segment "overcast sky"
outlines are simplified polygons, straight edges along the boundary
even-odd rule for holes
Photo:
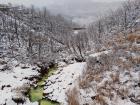
[[[97,16],[101,16],[100,15],[105,13],[106,12],[110,9],[114,10],[118,8],[119,7],[121,3],[120,1],[126,1],[124,0],[0,0],[0,3],[5,4],[9,3],[21,5],[22,4],[26,6],[30,6],[33,5],[37,7],[46,7],[50,12],[56,14],[61,14],[67,17],[72,18],[73,21],[79,23],[86,24],[96,20]]]
[[[29,6],[33,4],[33,5],[41,7],[42,6],[48,6],[61,3],[66,3],[70,1],[77,1],[75,0],[0,0],[0,3],[6,3],[19,4],[23,4],[27,6]],[[109,2],[122,1],[126,1],[124,0],[92,0],[90,1],[97,2]]]

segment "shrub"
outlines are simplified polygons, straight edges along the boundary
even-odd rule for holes
[[[131,42],[134,42],[137,41],[135,42],[140,41],[140,35],[133,34],[129,34],[127,37],[127,40]]]
[[[95,95],[95,101],[101,105],[108,105],[106,102],[105,98],[103,98],[105,97],[101,95],[97,95],[96,97]]]
[[[115,74],[111,74],[110,76],[112,79],[113,83],[117,83],[115,82],[119,83],[120,81],[119,77],[119,73]]]
[[[74,89],[70,90],[66,93],[68,101],[67,99],[68,102],[68,105],[80,105],[79,100],[78,93],[79,93],[77,89],[76,88],[72,88]]]

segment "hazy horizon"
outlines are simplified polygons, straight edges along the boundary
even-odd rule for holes
[[[9,3],[16,4],[20,4],[18,5],[22,4],[28,6],[33,5],[41,7],[42,6],[46,6],[54,4],[65,3],[66,3],[70,1],[74,1],[74,2],[77,0],[1,0],[0,3],[5,4]],[[125,1],[127,0],[90,0],[93,2],[114,2]],[[89,1],[87,0],[80,0],[83,1]]]
[[[0,3],[3,4],[11,3],[15,5],[24,5],[29,7],[29,6],[33,5],[40,8],[45,7],[50,11],[55,14],[61,14],[71,19],[75,22],[79,23],[80,24],[88,24],[96,20],[97,16],[98,16],[105,13],[109,10],[111,9],[114,10],[118,8],[120,6],[121,2],[121,1],[125,1],[127,0],[1,0]]]

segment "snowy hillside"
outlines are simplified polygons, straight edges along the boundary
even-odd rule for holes
[[[58,9],[67,13],[66,15],[55,15],[53,14],[45,8],[40,9],[33,6],[29,7],[25,7],[22,5],[0,4],[0,95],[1,93],[0,101],[0,105],[140,105],[140,20],[140,1],[138,0],[124,2],[118,9],[114,9],[107,14],[104,6],[100,7],[97,2],[90,0],[67,1],[68,5],[68,12],[59,7],[64,4],[64,8],[66,8],[66,0],[62,0],[63,2],[59,2],[54,10]],[[65,16],[70,14],[76,18],[75,13],[81,17],[83,14],[86,20],[82,20],[82,22],[90,22],[87,17],[91,14],[95,15],[93,9],[96,9],[96,11],[103,10],[104,16],[100,15],[96,21],[92,22],[86,27],[81,25],[69,20]],[[106,4],[99,2],[107,8],[114,6],[109,2]],[[94,2],[96,6],[93,6]]]

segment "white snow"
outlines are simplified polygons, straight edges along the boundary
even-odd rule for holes
[[[82,75],[83,71],[85,67],[86,63],[75,63],[63,68],[63,69],[58,70],[58,72],[54,75],[48,78],[47,82],[46,80],[46,85],[44,93],[48,94],[50,95],[45,96],[48,98],[52,100],[58,101],[59,102],[65,105],[66,105],[66,92],[71,88],[72,88],[79,76]]]
[[[140,23],[140,19],[138,19],[137,18],[136,23]]]
[[[139,105],[137,104],[139,101],[140,91],[140,87],[138,84],[140,80],[140,66],[138,65],[137,64],[137,68],[134,64],[131,68],[127,69],[120,69],[119,65],[116,64],[112,66],[112,70],[110,71],[103,71],[99,74],[99,77],[104,77],[100,80],[102,81],[97,81],[93,79],[94,80],[90,82],[90,86],[87,88],[80,88],[77,90],[81,93],[79,95],[80,99],[79,101],[81,105],[88,103],[90,105],[94,103],[96,105],[101,105],[97,103],[96,100],[92,100],[91,96],[92,97],[97,95],[101,95],[102,97],[102,92],[104,92],[103,98],[104,98],[108,105]],[[110,54],[111,51],[102,51],[104,52],[94,53],[96,54],[91,54],[90,57],[98,57],[103,54]],[[107,90],[108,88],[113,95],[112,99],[110,99],[110,93],[108,97],[108,92]],[[135,101],[136,99],[138,102],[131,102],[131,99],[134,99],[132,98],[128,96],[134,96]],[[127,62],[128,62],[128,59],[123,58],[122,61]],[[114,81],[113,80],[114,77],[117,76],[118,80]],[[122,99],[123,95],[125,98],[126,99]],[[102,61],[102,58],[98,59]],[[84,75],[87,77],[88,77],[88,75]],[[136,54],[132,54],[132,56],[134,55]],[[100,91],[98,90],[99,88],[100,90]],[[110,75],[113,75],[113,77],[112,76]],[[119,91],[120,93],[117,92]],[[122,58],[121,56],[120,58]],[[96,65],[95,63],[94,65]],[[94,75],[93,73],[92,75]],[[124,89],[124,93],[123,91]]]
[[[105,51],[97,53],[91,54],[90,57],[97,57],[103,54],[108,54],[112,52],[111,50],[107,50],[109,51]]]
[[[7,105],[15,105],[17,104],[12,101],[12,97],[13,97],[19,94],[17,91],[17,93],[15,92],[17,88],[20,88],[27,85],[27,86],[32,82],[26,79],[23,78],[27,77],[29,77],[27,78],[40,74],[36,71],[38,70],[32,70],[33,67],[29,66],[29,68],[25,69],[21,69],[21,67],[14,67],[13,70],[7,71],[1,71],[0,74],[0,96],[1,94],[0,101],[0,105],[5,103],[6,101]],[[27,103],[29,103],[30,102],[26,102],[27,104],[24,104],[27,105],[32,105],[31,103],[29,104]],[[5,87],[3,86],[8,86],[9,84],[9,87]],[[33,105],[36,105],[38,105],[34,103]],[[1,88],[4,87],[3,89]]]

